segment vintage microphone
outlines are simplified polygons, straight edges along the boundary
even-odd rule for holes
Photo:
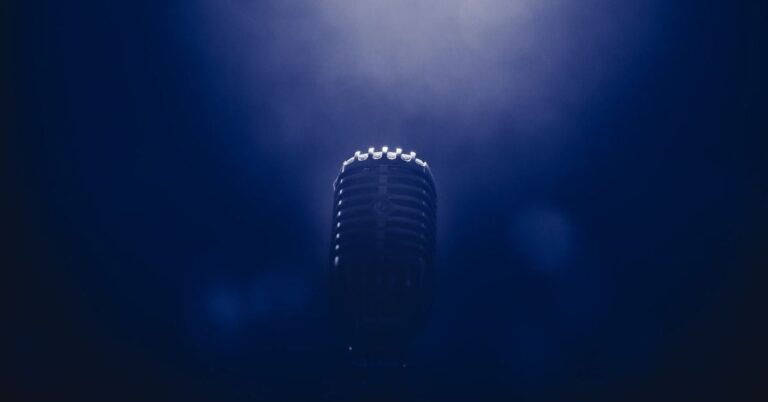
[[[435,261],[436,190],[429,166],[413,152],[405,153],[399,148],[392,150],[385,146],[378,150],[371,148],[366,152],[356,152],[354,156],[345,161],[334,183],[333,225],[330,258],[330,277],[333,314],[343,340],[343,347],[350,363],[369,374],[376,372],[388,373],[399,372],[406,367],[405,353],[409,342],[424,323],[434,287]]]

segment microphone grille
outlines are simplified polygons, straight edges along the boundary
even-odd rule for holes
[[[404,153],[400,148],[383,147],[379,149],[371,148],[366,152],[357,152],[343,164],[340,172],[334,183],[334,200],[331,257],[331,280],[335,311],[343,326],[354,331],[356,337],[398,339],[412,332],[423,320],[432,290],[434,273],[437,193],[429,166],[413,152]]]

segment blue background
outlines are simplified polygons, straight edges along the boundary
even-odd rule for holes
[[[521,399],[526,400],[765,400],[765,270],[768,259],[766,176],[768,10],[764,2],[634,2],[630,5],[596,1],[554,4],[521,15],[495,2],[468,25],[467,42],[454,42],[451,29],[432,20],[430,9],[396,9],[386,17],[344,13],[338,1],[312,2],[17,2],[4,5],[4,22],[2,162],[5,182],[2,200],[2,400],[318,400],[339,394],[338,353],[326,312],[326,266],[333,181],[341,162],[358,149],[386,145],[416,150],[431,165],[439,191],[438,288],[430,323],[413,345],[406,391],[427,400]],[[520,29],[502,19],[509,15],[530,16]],[[405,20],[410,24],[401,31],[385,24]],[[381,36],[386,27],[403,36]]]

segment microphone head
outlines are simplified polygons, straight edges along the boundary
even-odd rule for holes
[[[334,183],[333,226],[330,259],[331,292],[334,315],[350,347],[362,348],[368,354],[398,353],[423,324],[433,289],[435,262],[436,189],[429,166],[413,152],[403,153],[401,149],[382,148],[378,150],[371,148],[366,152],[356,152],[353,157],[345,161]]]

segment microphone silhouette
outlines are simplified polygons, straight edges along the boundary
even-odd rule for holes
[[[405,352],[409,341],[424,323],[433,292],[435,264],[436,205],[437,197],[434,182],[429,166],[413,152],[405,153],[399,148],[392,150],[385,146],[378,150],[371,148],[366,152],[355,152],[354,156],[345,161],[334,183],[334,200],[330,266],[332,311],[344,340],[345,352],[357,367],[388,368],[405,368]]]

